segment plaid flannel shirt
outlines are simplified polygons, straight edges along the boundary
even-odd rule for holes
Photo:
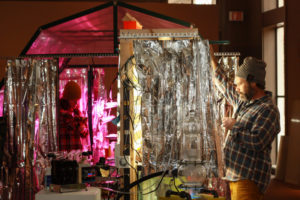
[[[218,67],[215,72],[215,76],[218,81],[217,86],[218,88],[223,94],[229,103],[234,107],[235,111],[234,117],[236,121],[231,131],[227,136],[224,147],[224,157],[226,174],[224,178],[230,181],[234,181],[246,179],[251,180],[256,183],[260,191],[264,193],[270,181],[271,173],[271,160],[270,156],[271,152],[271,145],[273,140],[280,131],[279,114],[278,108],[272,101],[271,96],[272,96],[271,92],[266,91],[266,96],[253,100],[247,101],[242,101],[239,99],[239,95],[236,91],[234,85],[227,78],[220,67]]]
[[[84,137],[88,134],[86,118],[82,117],[80,112],[77,106],[73,109],[66,110],[62,108],[60,108],[59,124],[59,149],[62,151],[81,150],[82,148],[81,139],[79,138]]]

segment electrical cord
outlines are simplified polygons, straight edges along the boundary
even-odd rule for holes
[[[123,88],[128,91],[132,88],[136,89],[136,88],[135,84],[131,81],[129,76],[127,72],[128,72],[128,66],[129,62],[132,62],[132,60],[134,57],[135,56],[131,56],[125,63],[122,67],[120,71],[125,73],[121,73],[124,74],[125,74],[125,78],[122,80],[121,81],[122,86],[123,84]],[[132,115],[130,112],[130,108],[128,107],[126,107],[122,110],[124,110],[124,114],[129,118],[132,126],[134,129],[134,120],[132,119]],[[132,142],[133,137],[131,132],[129,130],[130,138],[131,138],[130,145],[131,149],[135,151],[139,157],[141,159],[142,159],[139,153],[133,146],[133,140]],[[138,179],[138,173],[136,168],[129,163],[124,154],[124,158],[127,164],[135,171],[137,179]],[[122,93],[124,94],[125,99],[129,99],[127,95],[127,92]],[[140,186],[138,183],[138,188],[140,191]]]
[[[127,110],[129,109],[131,108],[129,108],[127,109],[124,109],[125,114],[124,112],[124,114],[129,117],[131,124],[134,129],[134,126],[135,128],[134,121],[131,114],[130,115],[130,110]],[[131,141],[131,146],[132,150],[134,150],[137,154],[142,161],[142,158],[138,151],[137,150],[133,148],[132,143]],[[125,83],[125,81],[121,81],[122,84],[124,88],[128,88],[128,85],[123,83]],[[126,65],[129,61],[130,60],[134,57],[132,55],[126,62],[124,65]],[[126,92],[122,93],[124,94],[125,99],[128,99],[127,93]],[[133,138],[130,132],[131,139]],[[127,79],[129,80],[129,78],[127,75]]]
[[[174,186],[177,192],[180,192],[177,186],[176,185],[176,178],[177,177],[173,176],[173,180]]]
[[[134,169],[134,170],[136,174],[137,180],[138,178],[138,173],[136,168],[130,164],[131,163],[127,160],[125,155],[123,155],[124,158],[127,164],[133,169]]]
[[[164,171],[164,172],[157,186],[154,190],[153,190],[149,192],[141,194],[143,195],[147,195],[156,191],[157,191],[160,186],[161,183],[166,174],[167,174],[168,170]]]
[[[160,182],[161,184],[163,177],[170,171],[168,170],[164,171],[162,171],[151,174],[147,176],[143,177],[140,179],[132,183],[127,187],[126,187],[127,190],[131,190],[130,189],[138,184],[142,183],[143,182],[152,178],[154,178],[158,176],[162,175],[162,177],[157,188],[155,188],[157,189],[152,191],[149,193],[156,191],[160,185]],[[118,194],[117,198],[116,198],[117,200],[121,198],[123,194]],[[125,189],[121,189],[121,191],[123,191],[126,189],[124,188]]]
[[[187,200],[191,200],[191,198],[190,194],[184,191],[179,192],[175,192],[171,190],[168,190],[166,193],[166,197],[170,197],[172,195],[177,195],[182,198],[186,198]]]
[[[129,70],[130,65],[128,64],[131,64],[131,67],[136,66],[136,63],[133,62],[134,56],[133,54],[131,57],[130,56],[121,68],[120,67],[121,82],[122,82],[127,86],[131,88],[133,88],[138,91],[143,91],[141,87],[137,84],[134,83],[133,78],[132,76],[128,75],[128,72],[134,70]],[[139,79],[137,78],[139,77],[134,76],[134,79],[137,80]],[[123,75],[124,77],[122,81],[122,79]]]

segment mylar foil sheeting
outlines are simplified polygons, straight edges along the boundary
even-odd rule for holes
[[[219,152],[221,151],[218,156],[219,156],[218,163],[219,173],[219,177],[223,177],[225,174],[224,164],[223,159],[223,147],[225,143],[225,134],[226,136],[228,130],[224,129],[221,125],[222,118],[225,117],[232,117],[234,114],[234,109],[226,100],[222,93],[217,90],[216,90],[215,97],[217,101],[216,124],[217,127],[215,136],[217,137],[216,139],[219,150]],[[218,66],[222,68],[226,75],[229,81],[234,82],[234,79],[237,68],[238,70],[239,57],[233,56],[222,56],[218,58]],[[226,199],[230,199],[230,192],[228,189],[227,182],[226,184],[225,180],[219,179],[212,179],[212,188],[213,188],[217,191],[220,196],[226,197]]]
[[[217,166],[214,136],[213,132],[215,128],[216,110],[215,92],[212,83],[212,76],[210,66],[209,50],[208,41],[196,40],[161,41],[138,40],[134,40],[134,56],[136,60],[136,65],[137,77],[139,84],[139,90],[142,91],[141,110],[141,114],[143,141],[143,164],[149,170],[146,173],[178,167],[182,160],[181,153],[186,150],[182,144],[182,139],[184,135],[184,121],[190,117],[190,111],[195,111],[195,122],[200,125],[200,130],[198,134],[200,160],[196,161],[206,168],[207,173],[213,173],[217,175]]]
[[[3,199],[34,199],[34,193],[39,190],[44,176],[45,160],[47,153],[57,151],[57,136],[56,113],[56,95],[57,73],[57,60],[43,60],[17,59],[7,61],[5,90],[4,113],[8,121],[8,132],[5,146],[6,152],[3,163],[5,175],[10,177],[4,178],[3,182],[4,186]]]
[[[237,70],[239,66],[239,57],[235,56],[221,56],[218,60],[218,66],[222,68],[226,75],[229,81],[234,82],[234,78]],[[224,117],[232,117],[234,114],[234,109],[226,100],[222,93],[217,90],[216,91],[217,104],[218,108],[217,117],[220,121]],[[218,131],[222,133],[220,133],[219,135],[220,139],[221,137],[222,145],[224,145],[224,140],[225,140],[224,136],[224,132],[227,131],[223,128]]]

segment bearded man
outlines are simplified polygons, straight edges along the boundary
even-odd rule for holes
[[[232,200],[256,200],[263,199],[263,195],[270,181],[271,173],[271,145],[276,136],[280,132],[279,113],[278,108],[272,101],[272,93],[265,90],[266,63],[254,57],[246,57],[236,73],[234,83],[230,82],[220,67],[216,63],[211,46],[211,63],[214,73],[216,86],[226,98],[229,103],[234,107],[235,112],[233,117],[224,117],[222,125],[230,131],[226,137],[224,148],[225,179],[229,182]]]

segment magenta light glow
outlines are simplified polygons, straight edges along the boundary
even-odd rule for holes
[[[112,138],[108,137],[108,135],[117,133],[109,133],[108,128],[108,122],[112,121],[115,117],[115,115],[111,114],[111,110],[117,107],[117,102],[111,100],[111,93],[107,99],[105,84],[104,86],[104,80],[105,74],[103,69],[98,69],[98,68],[93,71],[94,75],[94,79],[92,93],[92,118],[93,140],[93,159],[94,163],[98,162],[100,157],[110,158],[114,156],[114,150],[115,142],[111,142]],[[87,83],[88,79],[87,74],[87,70],[84,68],[66,68],[60,75],[60,85],[59,89],[60,96],[61,98],[65,84],[71,80],[75,81],[80,85],[81,89],[81,98],[78,102],[79,106],[79,109],[85,117],[88,117],[87,109],[88,101],[88,92]],[[90,150],[91,147],[89,139],[91,137],[87,137],[81,140],[84,151]]]

